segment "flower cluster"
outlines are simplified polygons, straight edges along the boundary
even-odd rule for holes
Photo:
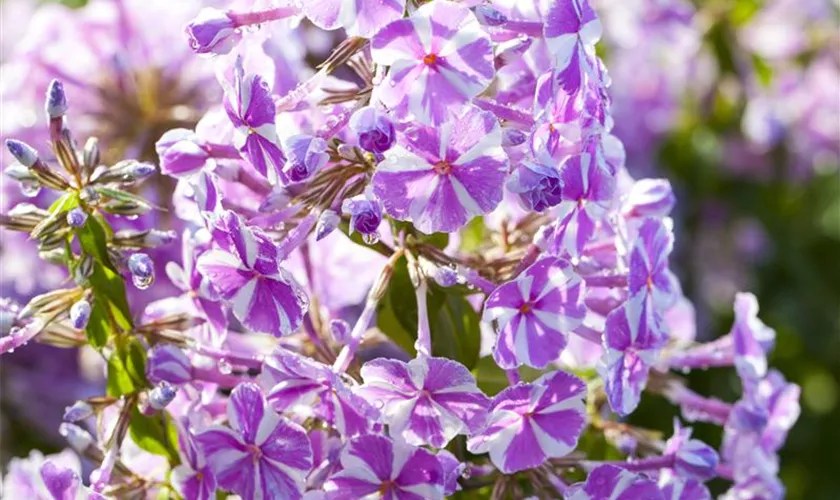
[[[49,84],[46,101],[51,157],[17,139],[5,141],[16,162],[5,170],[27,190],[40,185],[57,193],[49,209],[22,202],[1,216],[4,228],[29,234],[43,259],[64,266],[73,286],[38,294],[23,307],[3,302],[2,354],[34,341],[64,347],[91,346],[104,361],[107,394],[79,400],[67,408],[60,431],[77,453],[96,464],[86,488],[74,470],[37,457],[16,465],[5,480],[7,491],[29,498],[144,498],[163,494],[204,500],[226,491],[245,499],[436,499],[461,491],[498,498],[711,498],[704,482],[719,476],[731,481],[730,498],[782,498],[777,455],[798,415],[798,388],[767,365],[775,333],[758,319],[758,304],[750,293],[736,296],[733,332],[710,343],[696,343],[692,308],[668,262],[676,240],[669,214],[676,200],[666,179],[633,179],[625,166],[624,145],[612,132],[610,77],[595,49],[603,28],[587,0],[500,2],[317,0],[258,9],[246,2],[204,9],[186,24],[183,46],[213,61],[216,80],[198,83],[202,94],[220,98],[195,110],[202,116],[195,124],[173,123],[154,143],[158,166],[128,159],[109,165],[95,139],[79,149],[67,126],[68,96],[60,79]],[[671,437],[621,421],[654,394],[680,407],[684,420],[720,424],[726,436],[720,451],[698,440],[677,420]],[[733,366],[743,383],[743,398],[731,404],[694,393],[675,372]],[[290,39],[308,49],[315,34],[335,46],[314,70],[283,51]],[[144,179],[167,177],[177,185],[153,204],[137,194]],[[156,268],[163,267],[171,287],[148,304],[126,288],[155,291]],[[132,231],[114,229],[119,216],[132,220],[156,209],[166,214]],[[144,250],[178,241],[181,252],[151,255]],[[595,440],[628,456],[610,461]]]

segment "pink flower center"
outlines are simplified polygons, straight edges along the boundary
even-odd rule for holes
[[[262,451],[260,447],[254,444],[249,444],[245,447],[249,454],[251,454],[254,461],[259,461],[262,456]]]
[[[437,60],[437,55],[433,53],[432,53],[425,55],[422,62],[428,66],[433,66],[436,64]]]
[[[520,306],[519,311],[524,314],[525,314],[529,313],[532,309],[532,305],[530,302],[526,302]]]
[[[437,174],[442,175],[449,175],[452,169],[452,165],[447,161],[443,160],[444,161],[440,161],[434,165],[434,170]]]
[[[378,491],[379,495],[380,494],[384,497],[394,486],[394,481],[392,480],[388,480],[384,482],[383,482],[379,488]]]

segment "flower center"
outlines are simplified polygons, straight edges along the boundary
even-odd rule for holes
[[[423,59],[424,64],[428,66],[433,66],[436,64],[437,60],[437,55],[433,53],[428,53],[430,54],[425,55]]]
[[[251,454],[254,461],[259,461],[262,456],[262,452],[261,448],[254,444],[247,444],[246,448],[249,454]]]
[[[384,482],[383,482],[379,488],[378,493],[384,497],[394,486],[394,481],[392,480],[388,480]]]
[[[440,161],[434,165],[434,170],[437,174],[442,175],[449,175],[452,169],[452,165],[447,161],[443,160],[444,161]]]
[[[524,314],[525,314],[529,313],[532,309],[532,305],[530,302],[526,302],[520,306],[519,311]]]

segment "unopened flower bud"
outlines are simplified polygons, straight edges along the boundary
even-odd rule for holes
[[[147,213],[152,209],[149,205],[140,203],[133,201],[124,201],[112,200],[101,207],[103,211],[116,215],[133,216],[142,215]]]
[[[308,135],[294,135],[286,140],[284,146],[284,150],[287,156],[286,162],[283,168],[283,172],[290,181],[294,183],[305,181],[326,165],[329,159],[329,155],[327,152],[327,142],[320,138]]]
[[[31,173],[28,168],[18,163],[15,163],[6,168],[4,172],[7,176],[19,182],[37,182],[37,180]]]
[[[205,8],[186,26],[185,31],[188,37],[190,46],[193,51],[200,54],[226,54],[233,48],[241,36],[236,30],[236,24],[225,12],[214,8]]]
[[[30,168],[38,162],[39,158],[37,151],[26,143],[13,139],[7,139],[5,143],[8,150],[15,158],[19,162],[25,167]]]
[[[636,217],[663,217],[668,215],[674,207],[676,200],[671,187],[670,182],[666,179],[643,179],[634,183],[623,205],[623,211],[627,216]]]
[[[538,212],[542,212],[562,202],[562,182],[559,171],[554,168],[530,162],[524,162],[514,170],[507,183],[507,188],[512,192],[517,194],[520,203],[526,210]]]
[[[159,344],[149,351],[146,367],[146,374],[148,379],[154,383],[161,382],[167,382],[178,385],[184,384],[192,380],[192,374],[191,363],[185,352],[181,349],[172,345],[166,344]]]
[[[44,163],[40,161],[36,161],[30,168],[30,172],[39,182],[45,186],[58,191],[64,191],[70,188],[70,185],[65,178],[51,169]]]
[[[350,339],[351,326],[346,321],[339,319],[332,319],[329,324],[329,328],[332,336],[336,343],[341,344],[346,344]]]
[[[95,441],[93,437],[90,433],[81,427],[72,423],[65,423],[60,424],[59,431],[60,435],[66,439],[71,448],[79,454],[83,454],[92,446],[94,446]]]
[[[327,210],[323,211],[320,215],[316,224],[315,235],[316,233],[316,241],[320,241],[335,230],[338,226],[341,220],[339,214],[333,210]]]
[[[366,151],[374,153],[382,153],[390,149],[394,144],[396,140],[396,135],[395,128],[392,121],[385,112],[371,106],[367,106],[356,111],[351,117],[349,123],[349,127],[357,134],[359,141],[359,146]]]
[[[93,409],[90,404],[82,400],[77,401],[71,406],[66,407],[63,416],[63,422],[75,423],[85,419],[93,415]]]
[[[82,299],[77,302],[71,307],[69,315],[70,315],[70,320],[72,327],[78,330],[86,329],[91,313],[91,305],[86,300]]]
[[[457,271],[453,268],[448,266],[440,266],[435,271],[433,277],[436,283],[443,287],[450,287],[458,284],[460,278]]]
[[[178,388],[165,381],[160,381],[156,387],[149,392],[148,401],[150,407],[156,410],[162,410],[172,402],[177,394]]]
[[[477,19],[483,25],[493,27],[505,24],[508,20],[507,16],[506,16],[496,9],[487,5],[479,5],[473,9]]]
[[[50,119],[55,119],[60,118],[67,113],[68,107],[66,96],[62,82],[56,79],[53,79],[48,88],[46,94],[45,109]]]
[[[79,286],[83,286],[88,280],[93,273],[94,263],[94,258],[88,254],[84,254],[75,270],[73,278],[75,283]]]
[[[382,213],[381,206],[378,200],[368,198],[364,195],[359,195],[343,201],[342,208],[343,213],[351,216],[350,225],[351,233],[355,231],[365,235],[369,235],[376,234],[379,226],[382,220]]]
[[[155,172],[156,168],[153,164],[131,160],[121,161],[109,168],[97,168],[91,176],[91,183],[104,184],[116,182],[126,184],[133,183],[149,176]]]
[[[99,139],[92,137],[87,140],[84,147],[83,156],[84,166],[86,170],[86,175],[89,175],[99,165],[100,159]]]
[[[155,275],[153,263],[149,256],[144,253],[134,253],[128,260],[128,268],[132,276],[133,284],[139,289],[146,289],[153,283]]]
[[[77,228],[82,227],[85,223],[87,219],[88,215],[81,207],[75,207],[68,212],[66,216],[66,223],[72,227]]]
[[[258,211],[262,213],[269,213],[277,211],[288,206],[291,199],[291,195],[287,189],[283,187],[277,187],[272,192],[267,195],[258,208]]]

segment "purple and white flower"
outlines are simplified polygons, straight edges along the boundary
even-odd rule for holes
[[[668,268],[668,259],[673,247],[674,237],[669,223],[661,219],[648,218],[644,220],[638,232],[638,236],[630,255],[628,283],[630,295],[635,295],[640,293],[649,295],[657,312],[661,314],[675,304],[680,295],[678,280]]]
[[[405,0],[320,0],[314,1],[301,2],[302,11],[311,22],[320,28],[330,30],[344,28],[348,36],[370,38],[389,23],[401,18],[405,9]]]
[[[378,359],[364,363],[361,372],[364,383],[357,392],[375,407],[382,410],[382,421],[388,425],[392,437],[400,436],[409,443],[418,446],[427,444],[441,449],[458,434],[470,435],[482,426],[489,400],[476,385],[475,379],[466,367],[455,361],[448,359],[421,355],[407,363],[398,360]]]
[[[586,0],[558,0],[551,2],[545,17],[544,34],[548,49],[554,58],[555,70],[561,77],[565,87],[571,90],[580,88],[585,73],[594,72],[593,66],[597,64],[591,61],[595,56],[594,47],[600,38],[602,33],[601,24],[595,12]]]
[[[308,308],[308,299],[303,290],[289,273],[277,264],[278,251],[275,245],[264,236],[248,227],[231,211],[222,216],[225,227],[216,229],[221,233],[220,241],[226,246],[205,252],[198,259],[196,265],[199,272],[210,281],[223,300],[229,303],[234,314],[241,323],[254,331],[268,333],[278,336],[287,335],[298,329]]]
[[[634,500],[638,499],[653,500],[664,500],[663,496],[655,482],[644,475],[635,473],[613,465],[601,465],[591,471],[584,484],[572,485],[566,497],[570,500]]]
[[[637,294],[607,316],[603,338],[604,354],[597,367],[604,380],[608,402],[613,410],[620,415],[627,415],[633,411],[639,403],[642,391],[646,385],[649,371],[666,339],[662,332],[649,300],[642,294]]]
[[[364,399],[353,393],[348,383],[328,366],[286,349],[281,348],[265,361],[265,384],[269,386],[267,401],[277,411],[284,412],[289,411],[305,417],[316,416],[334,427],[342,436],[347,437],[367,433],[371,423],[377,419],[379,412]]]
[[[445,0],[435,0],[423,5],[409,17],[392,22],[371,39],[371,54],[375,63],[390,67],[388,76],[376,89],[378,98],[401,119],[411,117],[421,123],[438,125],[446,121],[453,111],[457,112],[462,106],[487,88],[494,76],[493,51],[490,39],[472,12],[465,6]]]
[[[483,321],[495,321],[498,335],[493,352],[494,359],[501,368],[514,368],[523,364],[541,369],[557,359],[566,345],[569,332],[582,324],[586,311],[583,301],[583,282],[566,260],[547,257],[536,262],[513,281],[501,285],[486,300]]]
[[[411,126],[402,132],[397,145],[385,153],[385,160],[378,166],[373,178],[374,193],[381,201],[387,214],[397,219],[411,221],[417,229],[425,233],[454,231],[465,225],[472,218],[492,211],[501,202],[507,169],[507,159],[501,145],[501,129],[494,114],[470,107],[455,119],[436,128],[425,126]]]
[[[576,377],[565,372],[557,371],[542,376],[531,383],[519,383],[500,392],[492,401],[486,426],[468,440],[468,449],[473,453],[489,453],[492,463],[504,473],[508,474],[540,466],[549,458],[563,457],[574,449],[586,423],[586,412],[584,400],[586,393],[586,384]]]
[[[331,477],[324,486],[326,500],[349,500],[363,498],[379,498],[397,500],[428,500],[443,499],[444,472],[438,459],[428,451],[378,435],[365,435],[353,439],[345,446],[340,459],[342,469]]]
[[[252,383],[242,383],[233,390],[227,406],[227,415],[230,427],[214,426],[196,435],[196,441],[220,487],[239,495],[245,500],[258,500],[272,498],[298,499],[302,497],[302,491],[306,475],[312,467],[312,453],[310,444],[304,429],[275,413],[267,404],[264,396],[257,385]]]

